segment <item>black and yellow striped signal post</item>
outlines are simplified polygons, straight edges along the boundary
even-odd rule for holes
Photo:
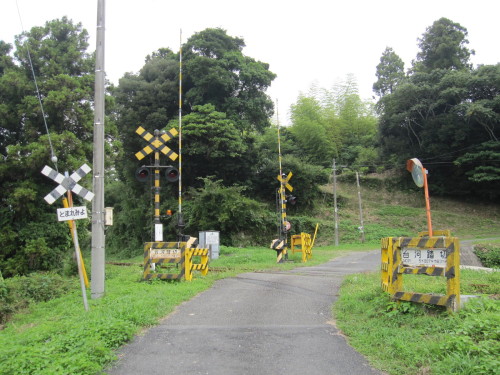
[[[155,130],[153,135],[140,126],[135,132],[150,143],[141,150],[135,154],[137,159],[141,160],[148,155],[154,152],[154,166],[143,166],[143,168],[154,168],[154,214],[155,236],[155,241],[163,241],[163,226],[160,221],[160,168],[169,168],[170,174],[172,173],[173,168],[169,166],[160,166],[160,152],[168,156],[171,160],[175,161],[179,155],[172,150],[164,143],[166,142],[178,134],[177,130],[173,128],[166,132],[160,134],[160,130]],[[166,177],[169,181],[169,176]]]
[[[286,194],[286,190],[293,191],[293,187],[288,183],[293,175],[290,171],[288,175],[283,174],[278,176],[277,178],[280,182],[280,186],[278,190],[277,197],[278,210],[280,218],[279,231],[279,238],[272,241],[271,248],[277,251],[277,263],[282,263],[287,257],[287,251],[288,247],[287,234],[291,227],[290,223],[286,220],[286,205],[288,198]]]

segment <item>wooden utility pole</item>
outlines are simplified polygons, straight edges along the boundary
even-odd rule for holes
[[[361,242],[364,243],[365,241],[364,227],[363,218],[362,203],[360,187],[359,178],[359,174],[360,173],[356,172],[356,178],[358,194],[359,209],[360,221],[360,225],[359,229],[361,234]]]
[[[334,204],[334,211],[335,231],[335,246],[338,246],[339,244],[338,222],[338,217],[337,200],[337,196],[336,175],[336,161],[334,157],[333,162],[333,167],[332,165],[333,173],[333,184]]]
[[[104,192],[104,133],[105,111],[104,89],[105,79],[104,57],[105,47],[105,0],[98,0],[97,13],[96,61],[95,70],[95,97],[93,161],[93,189],[95,196],[92,202],[92,247],[91,256],[92,260],[91,271],[91,297],[94,299],[102,297],[105,290],[104,286],[105,274],[105,242],[104,227],[105,223]]]

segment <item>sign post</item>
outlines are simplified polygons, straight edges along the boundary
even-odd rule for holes
[[[71,190],[88,201],[92,201],[94,194],[81,186],[77,182],[83,177],[90,172],[91,168],[86,163],[70,176],[67,172],[65,176],[48,166],[45,166],[41,172],[46,176],[60,184],[47,195],[43,198],[50,204],[54,203],[58,198],[62,196],[67,192],[69,200],[69,204],[65,197],[63,197],[64,210],[58,212],[58,220],[63,221],[68,220],[74,244],[82,292],[83,302],[85,310],[89,310],[85,288],[88,283],[79,244],[76,227],[74,219],[87,217],[86,210],[84,207],[73,207]],[[61,216],[61,214],[63,219],[59,220]]]
[[[77,263],[81,289],[82,291],[83,301],[85,310],[88,311],[89,309],[88,305],[86,292],[86,288],[89,284],[79,244],[78,236],[77,231],[76,224],[73,219],[68,219],[68,224],[70,229],[74,244],[75,252]],[[63,201],[63,205],[71,211],[73,208],[72,196],[71,192],[68,192],[68,198],[67,200],[64,196]],[[68,204],[68,199],[70,202],[68,206]]]
[[[423,187],[424,191],[426,206],[426,211],[428,227],[429,237],[433,237],[432,222],[431,218],[430,201],[428,189],[427,176],[428,171],[423,166],[419,159],[415,158],[411,159],[407,160],[406,168],[410,172],[415,183],[419,187]]]

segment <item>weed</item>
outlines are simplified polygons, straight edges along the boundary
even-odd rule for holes
[[[483,265],[483,266],[491,268],[500,268],[500,245],[496,244],[497,245],[491,244],[476,244],[474,247],[474,252],[478,257]]]
[[[428,305],[391,301],[389,295],[381,291],[379,285],[379,273],[349,275],[342,284],[340,297],[334,309],[337,324],[349,338],[349,342],[359,351],[367,356],[373,365],[391,374],[405,375],[416,374],[441,374],[445,375],[458,374],[496,374],[499,367],[500,341],[500,301],[485,297],[473,299],[457,314],[448,314],[444,308]],[[427,285],[430,280],[437,279],[417,276],[408,283],[418,291],[425,290],[436,294],[440,289],[439,283]],[[462,281],[467,284],[484,283],[485,277],[483,272],[469,271],[462,274]],[[369,301],[365,298],[370,292],[373,298]]]

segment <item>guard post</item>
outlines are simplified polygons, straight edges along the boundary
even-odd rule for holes
[[[459,240],[455,237],[451,237],[449,231],[434,231],[435,236],[429,237],[427,232],[421,232],[418,237],[389,237],[381,239],[381,282],[383,290],[389,293],[394,300],[407,301],[445,306],[448,311],[457,312],[460,306],[460,269]],[[409,274],[446,277],[446,294],[443,295],[403,291],[403,274]]]

